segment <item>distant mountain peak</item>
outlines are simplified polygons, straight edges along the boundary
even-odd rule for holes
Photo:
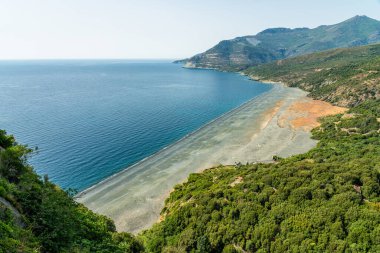
[[[355,16],[351,19],[368,19],[373,20],[373,19],[365,15],[357,15]]]
[[[352,19],[372,19],[368,17],[369,16],[363,15],[357,15],[351,18]]]
[[[287,28],[269,28],[255,35],[238,37],[234,39],[222,41],[212,48],[203,53],[197,55],[182,61],[187,66],[198,68],[209,68],[223,70],[239,71],[248,67],[286,58],[337,48],[344,48],[371,44],[380,42],[380,21],[371,18],[364,15],[358,15],[340,23],[332,25],[324,25],[313,29],[303,28],[297,28],[293,29]]]
[[[260,34],[271,34],[280,33],[289,32],[293,30],[289,28],[278,27],[280,28],[272,28],[266,29],[259,33]]]
[[[380,23],[380,21],[377,20],[369,17],[365,15],[357,15],[347,20],[342,22],[342,23],[357,22],[375,22]]]

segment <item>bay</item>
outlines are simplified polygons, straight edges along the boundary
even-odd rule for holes
[[[134,164],[168,146],[220,116],[271,89],[272,85],[252,81],[238,74],[219,72],[211,70],[186,69],[169,61],[149,60],[73,60],[47,61],[0,61],[0,128],[16,136],[19,142],[27,144],[31,147],[38,147],[38,152],[29,159],[39,175],[47,174],[51,180],[64,188],[84,189]]]

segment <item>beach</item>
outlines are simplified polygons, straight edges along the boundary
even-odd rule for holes
[[[336,107],[324,102],[313,100],[307,97],[307,93],[299,89],[291,88],[276,84],[271,90],[211,122],[205,126],[139,163],[124,170],[78,194],[76,200],[96,212],[107,216],[114,220],[117,230],[137,233],[148,228],[159,221],[160,212],[164,205],[164,201],[176,184],[184,182],[189,175],[221,164],[230,165],[238,163],[271,162],[274,155],[285,157],[305,152],[314,147],[318,141],[311,139],[310,130],[319,125],[317,117],[344,112],[345,108]]]

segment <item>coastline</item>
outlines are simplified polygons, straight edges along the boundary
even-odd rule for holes
[[[159,220],[161,210],[167,197],[176,184],[184,182],[190,174],[223,164],[262,162],[270,161],[275,154],[284,157],[305,152],[316,145],[316,141],[310,138],[311,134],[307,129],[295,128],[289,123],[279,124],[280,117],[287,113],[295,102],[305,102],[307,93],[299,89],[286,87],[282,85],[275,85],[271,90],[216,119],[199,129],[155,154],[124,170],[79,193],[76,200],[94,211],[108,216],[114,220],[118,231],[125,231],[136,233],[149,227]],[[288,120],[294,119],[293,115],[289,115]]]
[[[202,126],[192,132],[191,132],[178,140],[162,148],[162,149],[155,153],[120,171],[108,177],[76,194],[75,198],[78,199],[80,198],[93,188],[101,186],[103,184],[105,184],[113,178],[123,173],[127,170],[133,169],[133,168],[138,166],[145,161],[153,158],[160,155],[163,152],[169,148],[170,148],[181,142],[185,141],[188,138],[196,134],[203,129],[216,122],[232,114],[236,113],[241,110],[256,98],[257,97],[255,97],[235,108],[221,115]],[[268,91],[262,94],[260,95],[262,96],[271,91]],[[269,84],[271,83],[266,83]]]

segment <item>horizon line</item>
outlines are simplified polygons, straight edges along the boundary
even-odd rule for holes
[[[4,59],[0,59],[0,61],[54,61],[77,60],[122,60],[164,60],[179,60],[184,58],[113,58],[109,57],[111,58],[14,58]]]

